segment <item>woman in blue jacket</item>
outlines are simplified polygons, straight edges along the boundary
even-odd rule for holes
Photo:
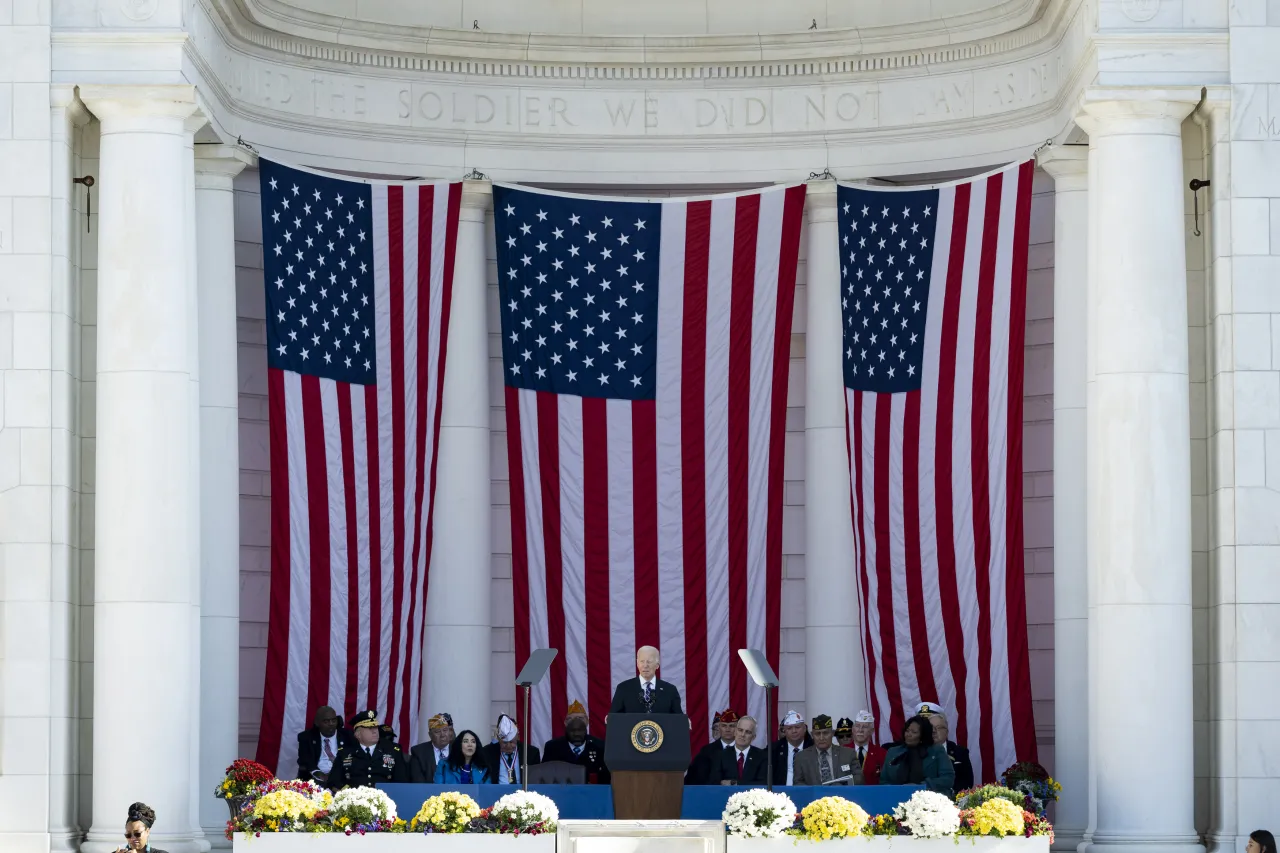
[[[447,759],[436,766],[434,782],[444,784],[490,784],[494,782],[493,775],[486,765],[484,757],[479,748],[478,736],[472,730],[463,730],[451,744]]]
[[[880,784],[923,784],[931,791],[953,796],[955,770],[944,746],[933,743],[933,727],[926,717],[916,716],[909,719],[904,726],[900,744],[889,747],[880,774]]]

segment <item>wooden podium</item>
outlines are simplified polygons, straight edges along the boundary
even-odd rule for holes
[[[609,714],[606,742],[605,761],[610,770],[614,815],[617,820],[679,819],[681,815],[684,775],[690,760],[689,720],[682,714],[617,714]]]

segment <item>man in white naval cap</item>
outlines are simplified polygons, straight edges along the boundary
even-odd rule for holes
[[[975,782],[969,749],[949,739],[949,721],[944,709],[936,703],[924,702],[917,707],[917,714],[928,718],[933,728],[934,742],[945,747],[955,772],[954,790],[958,792],[972,788]]]
[[[799,752],[813,744],[813,740],[809,733],[805,720],[795,710],[789,710],[782,719],[781,726],[783,736],[772,744],[773,753],[773,782],[775,786],[785,785],[790,786],[794,784],[794,759]]]
[[[852,723],[852,738],[847,745],[854,750],[857,759],[862,769],[862,784],[879,784],[879,772],[885,756],[885,749],[873,743],[875,724],[875,718],[868,710],[860,710]]]

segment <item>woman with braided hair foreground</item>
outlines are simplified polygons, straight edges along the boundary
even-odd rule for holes
[[[151,847],[149,843],[149,835],[156,818],[154,810],[143,802],[136,802],[129,806],[126,820],[125,833],[126,845],[119,849],[118,853],[166,853],[166,851]]]

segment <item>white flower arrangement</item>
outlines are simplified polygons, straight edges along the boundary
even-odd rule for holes
[[[367,787],[353,787],[341,790],[335,794],[331,811],[336,816],[348,816],[356,823],[366,823],[366,814],[373,820],[395,821],[397,817],[395,802],[383,791]]]
[[[784,794],[760,789],[752,789],[736,793],[729,797],[722,818],[730,835],[744,837],[773,838],[780,837],[795,823],[796,809],[793,801]]]
[[[894,811],[894,816],[902,826],[908,829],[913,837],[922,838],[935,838],[953,836],[960,830],[960,810],[950,798],[942,794],[928,791],[917,791],[907,802],[899,804]]]
[[[549,797],[535,792],[517,791],[506,795],[496,801],[490,812],[491,816],[506,824],[513,824],[521,831],[540,825],[539,831],[552,833],[556,832],[559,815],[557,806]]]

